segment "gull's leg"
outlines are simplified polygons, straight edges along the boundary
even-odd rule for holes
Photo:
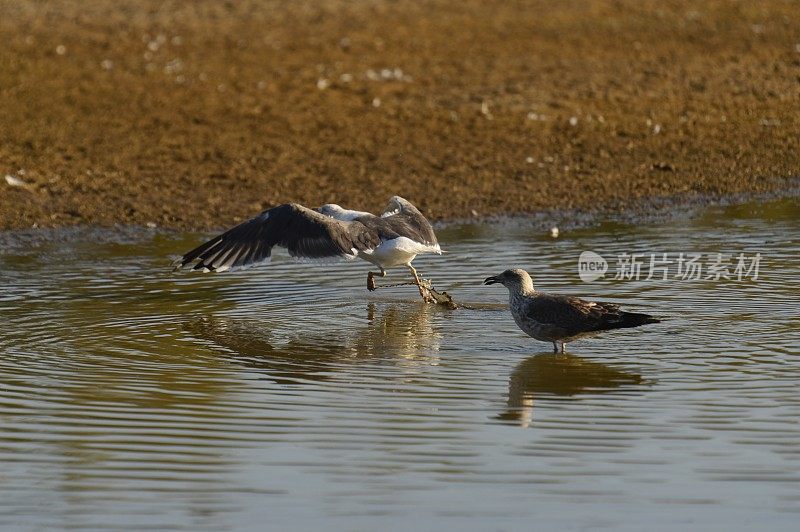
[[[367,288],[369,291],[373,291],[377,289],[374,278],[376,275],[380,275],[380,277],[386,277],[386,272],[382,267],[379,274],[372,272],[368,272],[367,281]]]
[[[561,341],[561,354],[564,354],[565,352],[565,342],[563,341]]]
[[[431,301],[431,298],[421,284],[418,274],[414,267],[409,263],[405,265],[409,268],[414,278],[414,281],[418,288],[420,295],[425,302]]]
[[[556,355],[559,351],[559,349],[556,341],[553,341],[553,351]]]

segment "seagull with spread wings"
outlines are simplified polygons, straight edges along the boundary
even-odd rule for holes
[[[187,253],[174,263],[175,271],[193,263],[192,269],[207,272],[222,272],[270,261],[273,246],[285,247],[292,257],[318,259],[340,257],[347,259],[359,258],[379,267],[379,272],[368,272],[367,289],[376,290],[375,275],[384,277],[388,268],[404,266],[409,269],[423,299],[428,301],[432,298],[421,284],[417,272],[411,263],[418,254],[431,253],[442,253],[431,224],[412,203],[395,195],[383,213],[379,216],[366,212],[345,209],[335,204],[327,204],[313,210],[295,203],[283,204],[264,211],[257,216],[236,226]]]

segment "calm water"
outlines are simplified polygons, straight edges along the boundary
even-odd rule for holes
[[[418,269],[461,302],[477,305],[479,310],[447,310],[420,304],[413,286],[366,293],[366,264],[297,264],[282,255],[269,267],[220,275],[171,274],[169,260],[198,243],[203,235],[175,235],[144,231],[63,231],[42,239],[30,233],[0,235],[0,527],[10,529],[74,528],[431,530],[446,527],[474,530],[582,529],[796,529],[800,520],[800,304],[800,202],[784,201],[713,209],[688,219],[644,227],[610,224],[564,234],[557,241],[522,227],[462,226],[439,230],[446,256],[418,258]],[[633,309],[669,317],[664,323],[575,342],[562,358],[518,331],[505,308],[505,288],[480,286],[481,279],[513,265],[529,269],[540,289],[620,302]],[[618,254],[645,253],[762,254],[758,280],[613,280]],[[587,285],[577,275],[577,257],[586,249],[607,257],[612,271],[603,279]],[[384,282],[399,281],[400,270]]]

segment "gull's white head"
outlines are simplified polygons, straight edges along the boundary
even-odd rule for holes
[[[317,211],[326,216],[343,221],[352,221],[358,218],[369,214],[369,213],[362,211],[349,210],[342,207],[337,204],[326,204],[319,207]]]
[[[532,278],[525,270],[519,269],[509,269],[499,275],[489,277],[484,280],[483,284],[487,285],[499,283],[502,284],[511,291],[518,291],[524,293],[533,292],[534,288]]]
[[[326,204],[319,207],[318,210],[321,214],[331,217],[335,218],[339,215],[343,214],[346,210],[337,204]]]

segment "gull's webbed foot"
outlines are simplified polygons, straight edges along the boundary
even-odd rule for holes
[[[418,287],[419,293],[425,303],[435,302],[434,298],[432,297],[427,289],[420,284]]]
[[[367,289],[370,291],[374,291],[378,288],[375,282],[375,276],[378,275],[381,277],[386,277],[386,271],[382,268],[379,274],[377,274],[374,272],[368,272],[367,281]]]

